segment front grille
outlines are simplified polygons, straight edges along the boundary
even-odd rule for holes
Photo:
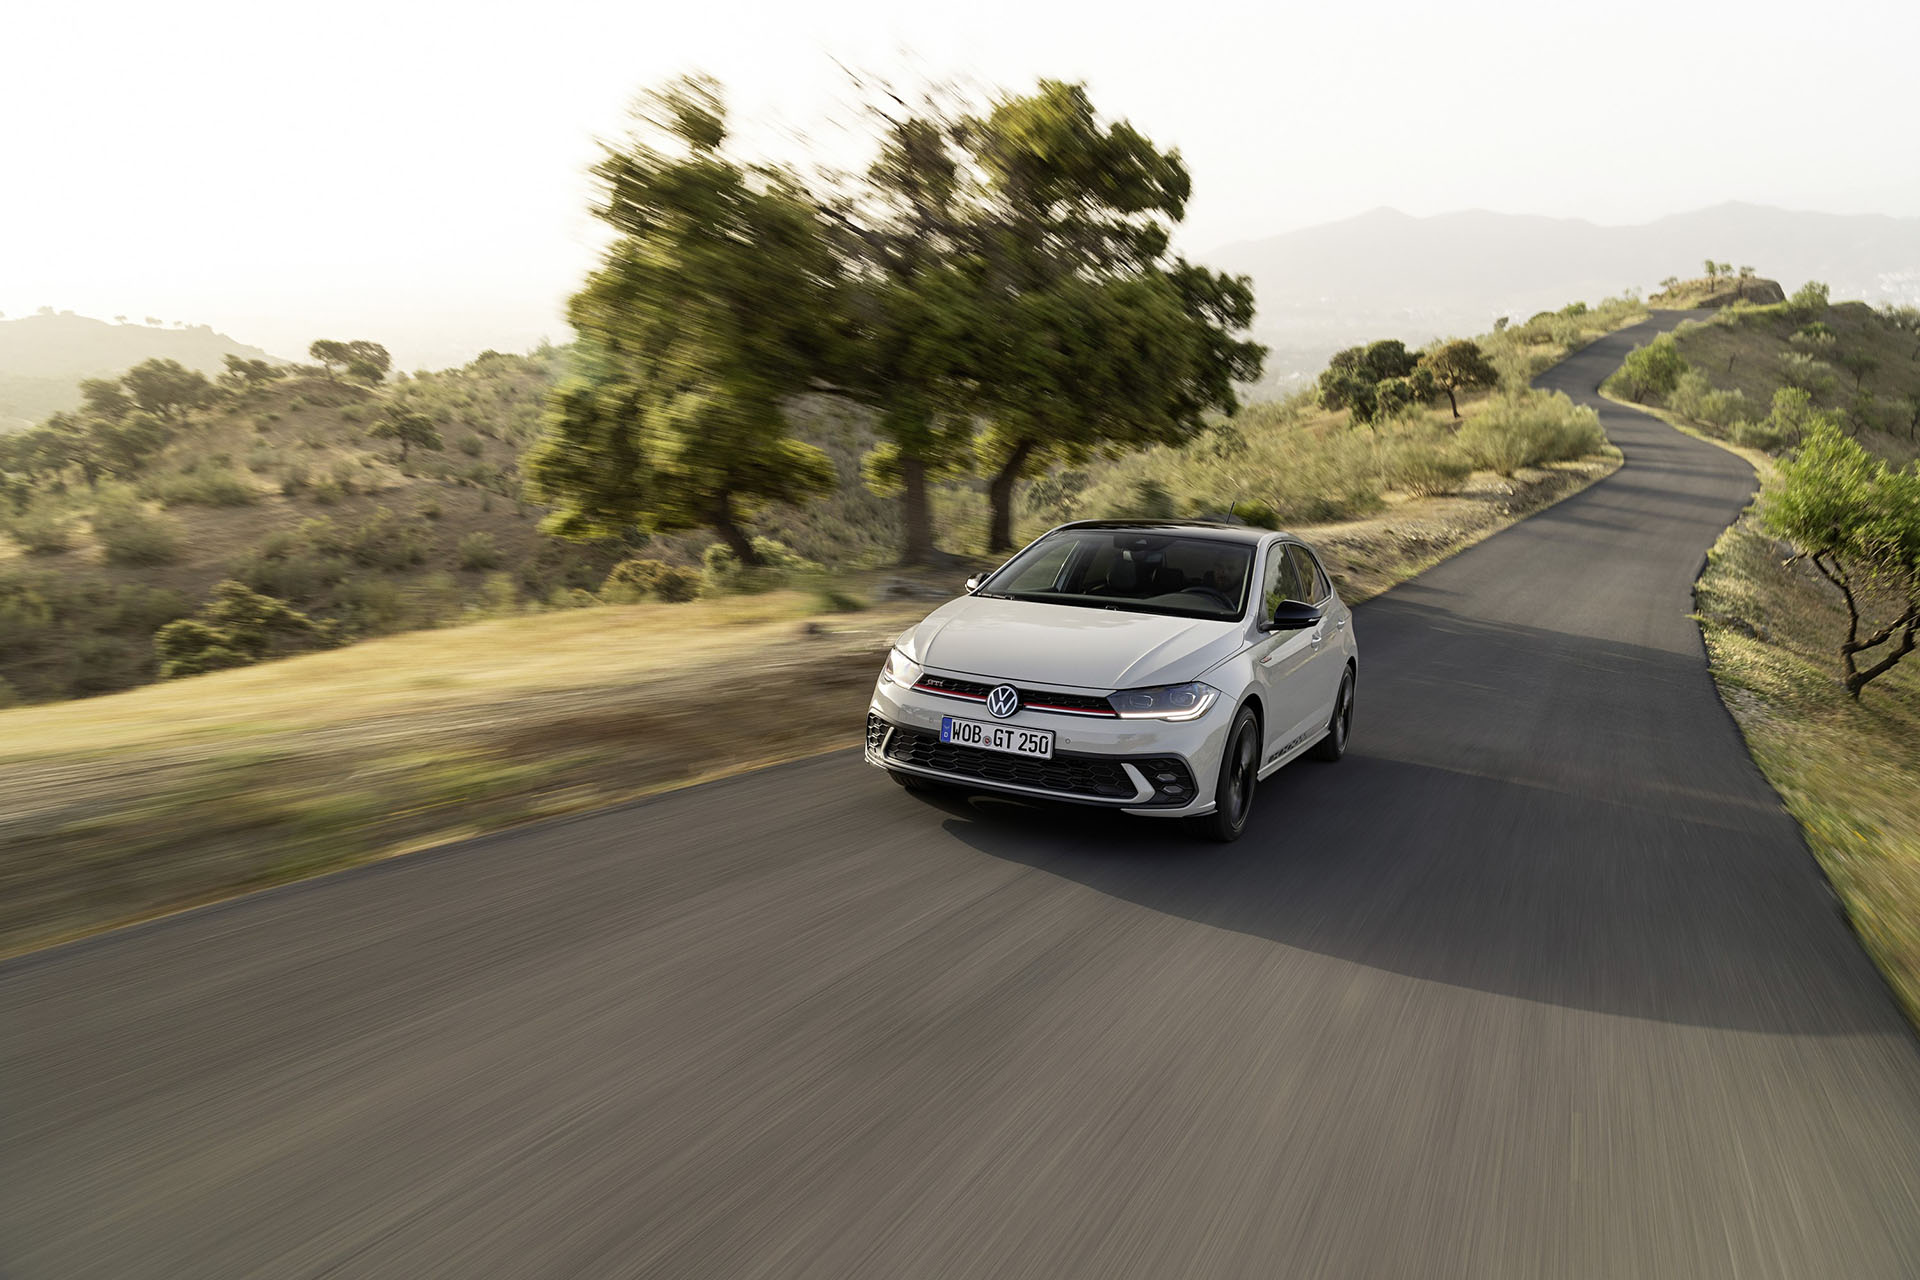
[[[1092,695],[1076,694],[1022,688],[1018,690],[1022,708],[1030,707],[1037,711],[1053,711],[1114,717],[1116,713],[1106,698]],[[984,702],[990,692],[997,684],[929,674],[924,674],[914,687],[923,691],[974,701]]]
[[[1138,790],[1117,758],[1059,754],[1046,761],[942,742],[938,735],[896,726],[883,758],[950,775],[1098,799],[1129,800]]]
[[[866,746],[868,751],[878,753],[884,742],[888,726],[885,721],[870,712],[867,717],[866,728]]]

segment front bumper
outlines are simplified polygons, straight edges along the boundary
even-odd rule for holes
[[[882,681],[877,683],[869,709],[865,757],[874,766],[979,790],[1107,807],[1150,816],[1191,816],[1210,812],[1232,707],[1217,706],[1192,722],[1098,718],[1050,713],[1024,707],[1003,723],[1055,732],[1054,758],[1045,761],[939,742],[942,716],[988,720],[983,706]]]

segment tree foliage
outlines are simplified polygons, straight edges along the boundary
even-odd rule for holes
[[[1650,396],[1665,395],[1673,390],[1688,367],[1672,335],[1662,334],[1651,342],[1630,352],[1622,364],[1621,375],[1626,381],[1631,399],[1643,400]]]
[[[580,341],[576,373],[552,392],[544,437],[526,459],[530,493],[556,506],[547,527],[570,537],[607,536],[635,528],[661,531],[709,526],[750,566],[761,561],[741,523],[761,503],[801,501],[831,488],[835,475],[823,452],[788,437],[782,402],[808,389],[823,362],[829,333],[829,283],[834,267],[816,208],[791,175],[773,168],[746,168],[722,151],[727,134],[720,92],[711,81],[685,78],[646,98],[643,119],[652,130],[608,151],[596,168],[603,196],[594,213],[619,233],[568,308]]]
[[[154,644],[161,679],[170,679],[256,663],[274,655],[330,643],[332,629],[278,599],[255,592],[239,582],[230,580],[217,584],[208,603],[194,617],[171,622],[155,633]]]
[[[1827,419],[1813,423],[1798,451],[1780,467],[1778,489],[1768,499],[1763,514],[1768,529],[1789,540],[1842,595],[1848,615],[1847,631],[1839,646],[1844,686],[1855,701],[1869,682],[1888,671],[1915,648],[1920,625],[1920,463],[1898,470],[1871,456]],[[1868,615],[1877,602],[1892,618],[1876,628]],[[1862,656],[1888,646],[1863,669]]]
[[[125,393],[135,407],[168,420],[176,420],[187,410],[207,404],[214,398],[214,387],[204,375],[171,359],[150,359],[129,369],[120,379]]]
[[[368,431],[370,438],[392,440],[400,445],[400,461],[405,462],[412,447],[437,452],[445,447],[435,423],[425,415],[415,411],[392,409]]]
[[[1385,339],[1337,351],[1317,380],[1318,401],[1325,408],[1348,411],[1354,424],[1371,426],[1417,403],[1429,402],[1440,390],[1431,368],[1423,367],[1420,356],[1398,339]]]
[[[1455,420],[1460,416],[1456,394],[1462,391],[1495,386],[1499,379],[1499,374],[1478,344],[1471,340],[1460,339],[1446,342],[1424,355],[1421,362],[1430,375],[1435,386],[1446,393]]]

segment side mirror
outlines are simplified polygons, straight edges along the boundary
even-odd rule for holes
[[[984,580],[982,576],[977,575],[967,579],[965,586],[965,590],[969,593],[976,591]]]
[[[1286,599],[1276,605],[1266,629],[1277,631],[1299,630],[1314,626],[1321,622],[1323,615],[1321,610],[1316,607],[1296,600]]]

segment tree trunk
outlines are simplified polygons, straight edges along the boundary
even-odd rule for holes
[[[1005,462],[995,474],[989,484],[989,494],[991,514],[988,549],[990,553],[1001,553],[1013,550],[1011,527],[1011,504],[1014,486],[1035,447],[1035,441],[1027,439],[1017,443]]]
[[[1443,388],[1446,392],[1448,396],[1453,419],[1459,420],[1461,416],[1457,404],[1454,388],[1450,385],[1443,385]]]
[[[932,561],[934,549],[930,501],[925,463],[921,458],[903,454],[900,459],[905,530],[905,540],[901,561],[905,565],[925,565]]]
[[[716,503],[711,525],[733,552],[739,564],[746,567],[762,567],[765,561],[753,546],[745,531],[738,525],[733,514],[730,494],[721,494]]]

